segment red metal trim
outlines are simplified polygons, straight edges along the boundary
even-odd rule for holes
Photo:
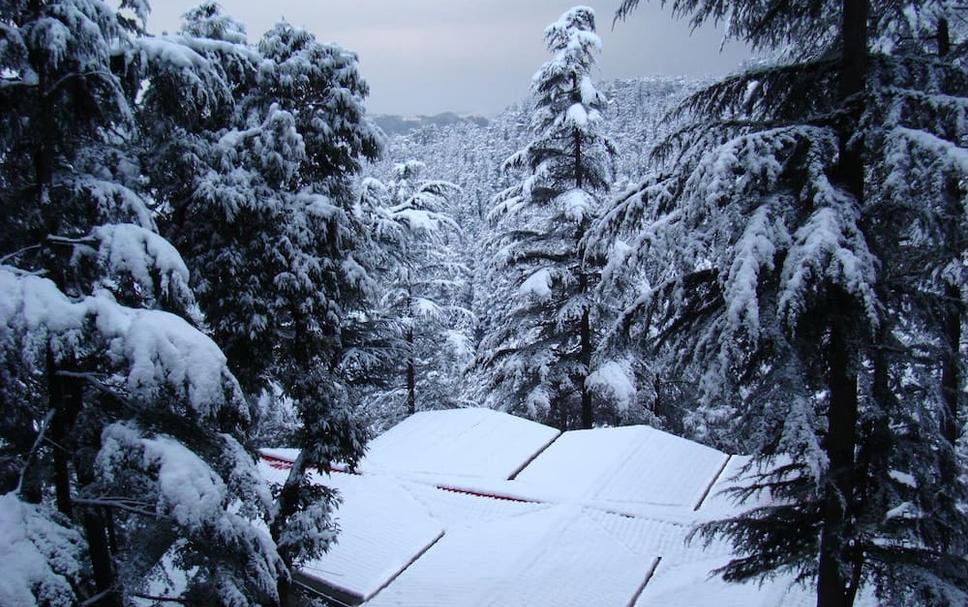
[[[503,495],[473,491],[473,490],[459,488],[442,485],[434,485],[438,490],[467,495],[476,497],[508,501],[519,503],[531,503],[538,504],[545,503],[540,501]]]
[[[269,466],[279,470],[284,470],[291,469],[293,462],[285,459],[260,453],[261,459],[265,460]],[[330,466],[326,472],[327,474],[332,473],[337,473],[355,475],[359,475],[359,472],[354,472],[344,468],[335,466]]]

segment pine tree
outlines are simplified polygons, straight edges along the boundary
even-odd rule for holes
[[[906,225],[900,244],[888,206],[901,205],[922,216],[927,209],[947,208],[950,191],[935,186],[965,178],[955,159],[963,153],[963,71],[904,43],[910,16],[930,14],[934,3],[872,5],[863,0],[765,8],[759,2],[724,3],[699,1],[673,2],[673,10],[697,24],[728,19],[730,34],[762,50],[781,51],[781,62],[755,67],[710,86],[689,98],[677,115],[685,124],[658,152],[666,166],[614,205],[592,232],[630,239],[632,250],[621,255],[648,283],[642,294],[626,311],[621,326],[664,350],[680,369],[700,375],[705,410],[697,415],[761,456],[737,496],[769,490],[774,502],[728,520],[705,525],[704,535],[728,535],[742,554],[721,571],[727,579],[740,580],[786,570],[817,581],[818,605],[850,605],[862,584],[871,583],[887,602],[963,603],[965,518],[957,506],[965,492],[959,481],[938,485],[952,459],[942,435],[937,399],[941,372],[919,356],[912,335],[924,336],[923,305],[901,296],[912,277],[895,273],[893,264],[925,243],[916,226]],[[638,4],[628,0],[618,12],[623,17]],[[900,197],[892,194],[906,178]]]
[[[0,9],[3,37],[0,95],[4,109],[0,157],[0,195],[5,213],[0,224],[0,318],[0,338],[3,475],[3,520],[21,528],[36,552],[18,556],[13,582],[0,591],[3,604],[68,604],[78,602],[119,605],[145,590],[146,580],[163,558],[174,559],[190,572],[183,599],[210,604],[276,604],[276,579],[289,574],[273,543],[252,523],[268,516],[273,503],[244,444],[250,411],[220,349],[204,333],[186,265],[176,249],[157,232],[151,199],[142,189],[141,168],[134,147],[138,131],[132,112],[144,66],[127,62],[144,40],[138,36],[147,11],[143,2],[122,1],[122,15],[100,2],[62,0],[49,2],[4,3]]]
[[[587,428],[595,423],[593,371],[597,324],[602,314],[592,292],[597,274],[593,260],[586,259],[580,243],[597,211],[600,195],[610,187],[610,164],[616,148],[602,135],[600,125],[606,100],[591,81],[591,72],[601,41],[595,33],[595,13],[586,7],[575,7],[545,30],[545,41],[553,57],[536,72],[531,89],[536,101],[532,124],[534,139],[504,163],[509,168],[525,169],[525,180],[497,195],[492,216],[504,221],[505,231],[498,239],[498,265],[518,287],[518,301],[483,343],[482,363],[491,370],[492,399],[498,403],[511,403],[512,409],[564,428],[575,425]]]
[[[256,47],[246,42],[242,27],[224,15],[213,2],[187,13],[182,33],[156,42],[150,50],[170,59],[170,69],[159,71],[143,96],[140,116],[151,136],[144,142],[145,156],[154,159],[148,176],[157,196],[171,203],[162,209],[161,228],[184,253],[207,321],[253,404],[260,395],[291,404],[299,421],[292,444],[303,448],[287,482],[278,492],[269,527],[288,569],[325,551],[336,531],[331,517],[337,494],[309,482],[309,469],[327,470],[335,462],[353,465],[362,452],[365,430],[353,419],[352,408],[360,377],[357,341],[363,340],[359,315],[376,291],[367,251],[367,229],[353,211],[352,179],[364,158],[374,158],[381,149],[380,134],[365,116],[363,99],[369,90],[357,71],[356,56],[334,45],[319,44],[310,33],[281,22],[267,32]],[[187,96],[196,111],[172,113],[186,81],[194,85]],[[280,576],[278,592],[283,603],[290,599],[289,576]]]
[[[381,245],[382,286],[379,309],[373,313],[384,317],[395,329],[397,343],[394,348],[400,361],[388,372],[400,379],[390,380],[369,398],[367,407],[390,410],[377,416],[398,420],[403,412],[412,414],[419,410],[457,407],[461,372],[469,356],[470,347],[466,329],[472,324],[473,314],[458,301],[469,272],[456,253],[463,242],[461,230],[451,216],[453,202],[462,190],[451,182],[421,179],[426,165],[412,160],[393,166],[391,178],[386,185],[370,178],[365,185],[366,195],[362,200],[375,241]]]

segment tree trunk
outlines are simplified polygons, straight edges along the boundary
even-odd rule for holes
[[[576,189],[582,189],[584,180],[582,165],[581,134],[577,127],[573,131],[574,159],[574,169],[575,185]],[[581,99],[580,83],[577,74],[573,76],[573,85],[572,98],[577,104]]]
[[[827,383],[830,401],[827,417],[828,427],[824,448],[829,460],[828,480],[824,488],[823,523],[821,534],[819,570],[817,586],[817,607],[844,607],[852,605],[851,576],[847,566],[853,561],[848,538],[851,534],[850,523],[847,513],[855,493],[854,462],[857,433],[856,429],[858,413],[857,378],[853,352],[848,341],[851,319],[838,312],[851,304],[847,295],[839,292],[834,298],[827,357],[828,374]]]
[[[942,429],[944,436],[953,448],[958,438],[959,395],[961,382],[960,371],[960,344],[962,328],[962,317],[961,292],[957,285],[945,284],[942,318],[944,335],[941,388],[946,411]],[[953,184],[950,200],[952,217],[948,218],[947,248],[955,253],[951,261],[958,263],[961,248],[958,236],[958,228],[961,212],[960,197],[957,184]],[[948,20],[942,16],[938,22],[936,36],[939,57],[944,58],[950,51],[951,44]],[[949,478],[948,482],[954,482],[955,478]]]
[[[408,411],[411,415],[416,413],[415,382],[415,362],[413,350],[414,350],[414,336],[412,326],[407,330],[408,357],[406,373],[406,377],[408,396]]]
[[[91,561],[95,580],[96,594],[105,593],[94,605],[98,607],[123,607],[120,590],[115,583],[115,577],[107,530],[107,526],[103,515],[95,510],[87,508],[83,515],[83,525],[88,546],[89,557]]]
[[[66,445],[66,439],[68,435],[68,415],[66,397],[64,387],[64,379],[57,374],[58,369],[52,353],[48,347],[47,356],[48,407],[55,412],[48,430],[49,437],[52,447],[54,475],[55,497],[56,504],[59,512],[70,519],[74,519],[70,487],[70,476],[68,467],[70,458]]]
[[[591,394],[586,384],[587,378],[590,372],[592,352],[590,317],[590,311],[587,306],[581,317],[580,328],[580,351],[579,358],[584,370],[580,378],[579,386],[581,397],[581,426],[585,429],[593,428],[594,421]],[[587,295],[588,285],[588,277],[586,273],[582,272],[579,279],[579,285],[580,293]]]
[[[838,287],[831,296],[828,325],[830,333],[827,351],[829,406],[827,417],[828,429],[824,447],[829,463],[828,477],[824,489],[817,587],[817,607],[847,607],[852,605],[856,590],[854,580],[858,579],[863,563],[862,554],[850,544],[854,530],[848,512],[855,499],[855,452],[857,445],[858,406],[856,357],[850,342],[854,330],[856,302]],[[866,88],[868,65],[868,36],[869,0],[843,0],[841,32],[842,38],[842,55],[839,70],[839,93],[842,106],[848,117],[839,132],[839,161],[834,177],[837,183],[853,196],[858,209],[864,202],[864,164],[863,143],[850,143],[864,108],[863,94]]]
[[[406,334],[407,350],[407,359],[406,378],[407,392],[408,412],[412,415],[416,413],[415,378],[414,330],[413,327],[415,320],[412,307],[412,287],[408,270],[408,282],[407,311],[409,319],[409,323]]]
[[[95,581],[95,592],[102,597],[94,604],[98,607],[123,607],[122,592],[116,578],[109,536],[109,515],[97,508],[83,507],[82,522]],[[82,386],[79,380],[71,378],[65,384],[68,400],[77,400],[76,411],[80,410],[80,401],[82,393]],[[75,460],[75,468],[78,484],[83,487],[94,482],[93,470]],[[97,450],[99,446],[94,444],[93,448]]]
[[[296,505],[298,504],[301,485],[305,480],[306,468],[306,461],[301,451],[293,463],[286,481],[281,490],[277,500],[278,510],[270,525],[270,534],[274,542],[278,545],[282,534],[289,519],[296,511]],[[288,605],[291,593],[291,578],[287,576],[280,576],[277,580],[278,605]],[[278,553],[290,575],[293,568],[293,558],[289,551],[280,546]]]
[[[949,24],[948,20],[944,17],[940,17],[938,21],[936,37],[938,54],[941,57],[946,56],[950,51],[951,46]]]
[[[961,381],[959,364],[960,354],[960,342],[962,329],[961,314],[961,291],[956,285],[946,284],[944,295],[944,347],[942,365],[941,387],[946,410],[943,423],[943,433],[950,445],[954,447],[959,435],[958,419],[959,415],[959,394]]]

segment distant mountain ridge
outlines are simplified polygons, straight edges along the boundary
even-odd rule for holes
[[[465,189],[465,195],[478,191],[481,205],[485,205],[492,195],[510,183],[500,167],[504,159],[527,143],[533,103],[527,98],[510,106],[490,119],[447,112],[433,116],[404,117],[396,115],[375,115],[374,120],[388,136],[388,154],[373,168],[375,174],[386,176],[393,164],[411,159],[418,159],[428,164],[428,175],[456,183]],[[599,88],[610,100],[603,117],[603,128],[620,150],[615,167],[615,185],[619,187],[642,177],[650,168],[649,154],[653,146],[664,138],[675,127],[666,118],[666,113],[687,95],[702,85],[703,81],[682,77],[648,76],[639,78],[610,80],[599,83]]]
[[[452,126],[466,123],[484,127],[488,126],[490,122],[487,118],[473,115],[460,115],[454,112],[444,112],[439,114],[428,116],[422,115],[410,117],[388,114],[372,116],[374,121],[387,135],[405,135],[421,129],[433,126],[440,127]]]

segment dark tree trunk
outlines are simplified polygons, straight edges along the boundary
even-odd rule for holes
[[[277,499],[278,510],[270,526],[270,534],[274,542],[278,544],[285,527],[291,517],[295,514],[299,498],[301,482],[304,482],[307,467],[305,459],[301,452],[294,462],[286,482],[283,486]],[[279,600],[279,605],[288,605],[291,593],[291,579],[286,576],[280,576],[277,580],[277,589]],[[278,553],[290,574],[293,568],[293,557],[288,550],[280,547]]]
[[[83,517],[83,525],[88,546],[89,557],[91,561],[95,580],[96,594],[104,593],[100,599],[94,604],[98,607],[123,607],[120,589],[116,586],[115,577],[108,535],[108,528],[103,515],[94,509],[86,508]]]
[[[581,402],[581,427],[585,429],[592,429],[594,422],[591,394],[586,385],[586,380],[590,372],[592,351],[590,317],[590,310],[586,307],[582,314],[579,327],[579,339],[580,343],[579,360],[583,366],[584,370],[578,380]],[[576,234],[577,265],[579,274],[578,279],[578,289],[580,294],[587,295],[589,288],[589,278],[583,267],[584,263],[582,258],[581,243],[585,228],[584,219]],[[574,143],[574,172],[576,189],[583,189],[584,179],[582,161],[582,142],[580,130],[576,128],[573,133]],[[580,86],[576,75],[573,81],[573,96],[576,100],[581,98]]]
[[[951,46],[949,24],[947,18],[941,17],[938,21],[936,37],[938,51],[938,55],[942,57],[946,56],[950,51]]]
[[[960,344],[962,328],[961,292],[957,286],[949,284],[945,286],[944,299],[944,349],[942,363],[941,387],[946,410],[943,425],[943,434],[951,446],[955,445],[959,435],[958,421],[959,413],[959,388],[961,383],[960,372]]]
[[[580,361],[584,369],[579,381],[581,400],[581,427],[585,429],[592,429],[594,422],[591,394],[586,384],[586,380],[590,371],[592,352],[592,345],[590,319],[590,310],[586,307],[582,315],[580,323]],[[579,288],[581,293],[587,293],[588,287],[588,275],[582,271],[579,278]]]
[[[94,604],[98,607],[123,607],[122,590],[117,582],[114,566],[109,535],[110,524],[110,516],[99,508],[88,507],[83,507],[81,520],[88,546],[88,552],[94,576],[96,594],[102,597]],[[75,469],[79,485],[83,487],[92,483],[94,479],[92,470],[85,464],[75,459]],[[80,380],[70,378],[65,385],[69,399],[77,399],[79,404],[82,394],[82,386]],[[100,446],[94,445],[95,451]]]
[[[414,336],[412,326],[407,332],[408,357],[406,373],[406,379],[408,395],[408,411],[412,416],[416,411],[415,384],[415,361],[413,352],[414,346]]]
[[[413,415],[416,411],[415,380],[415,372],[414,333],[413,324],[415,320],[412,307],[412,288],[410,284],[409,270],[408,273],[408,282],[407,311],[410,321],[406,331],[407,353],[406,379],[408,410],[409,414]]]
[[[584,177],[582,163],[582,145],[581,134],[578,128],[573,129],[574,161],[574,168],[575,186],[577,190],[583,188]],[[573,86],[572,97],[576,102],[581,99],[580,83],[576,74],[573,78]]]
[[[52,352],[48,348],[47,357],[47,375],[49,407],[54,413],[47,435],[52,445],[55,497],[58,510],[68,518],[74,520],[73,504],[71,496],[71,478],[69,466],[73,455],[73,445],[72,436],[75,424],[83,404],[83,385],[79,379],[62,377],[57,373],[60,369],[54,359]]]
[[[817,590],[817,607],[844,607],[852,604],[851,573],[848,568],[852,561],[848,538],[851,534],[848,510],[855,494],[854,461],[857,439],[857,419],[858,415],[857,378],[853,352],[849,340],[851,319],[839,311],[850,305],[849,297],[838,292],[834,298],[827,357],[828,375],[827,381],[830,403],[827,415],[828,427],[824,448],[829,460],[829,473],[824,497]]]
[[[847,293],[837,288],[831,295],[828,325],[830,333],[827,348],[827,385],[829,393],[828,429],[824,447],[829,463],[828,477],[824,489],[817,587],[817,607],[847,607],[852,605],[856,589],[854,585],[863,565],[862,554],[852,547],[850,539],[854,532],[848,512],[856,497],[855,454],[857,440],[858,403],[856,357],[851,341],[856,321],[853,312],[857,305]],[[851,141],[863,110],[868,67],[868,36],[869,0],[843,0],[841,32],[843,45],[839,74],[839,95],[848,118],[839,130],[840,158],[834,177],[837,183],[853,196],[859,208],[864,202],[864,165],[863,144]]]
[[[68,518],[73,519],[73,507],[71,499],[69,465],[70,455],[67,450],[66,439],[68,434],[67,407],[63,378],[59,377],[57,373],[58,369],[52,354],[48,348],[47,359],[47,376],[49,408],[55,412],[48,431],[50,441],[53,447],[53,458],[55,497],[58,510]]]
[[[946,411],[942,429],[947,441],[953,448],[958,438],[959,395],[961,382],[960,363],[960,346],[962,327],[962,309],[960,288],[950,283],[945,286],[942,317],[944,337],[941,388]],[[952,184],[950,196],[952,217],[948,218],[947,247],[954,252],[953,261],[957,263],[961,248],[957,233],[960,216],[960,193],[956,184]],[[938,22],[936,36],[939,57],[944,57],[950,52],[951,44],[948,20],[942,16]],[[949,478],[948,482],[954,482],[955,478]]]

